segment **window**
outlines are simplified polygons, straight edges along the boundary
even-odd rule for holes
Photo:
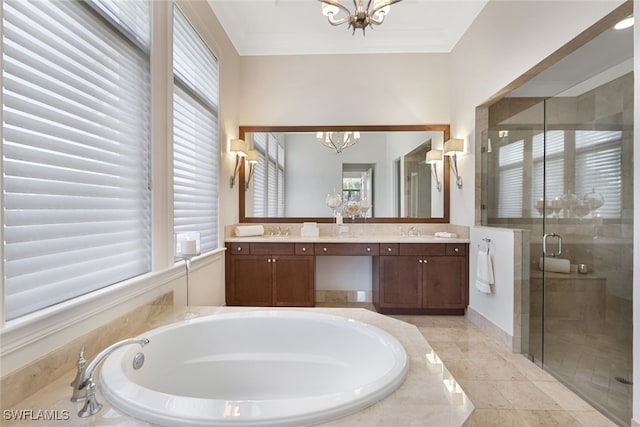
[[[546,215],[553,215],[558,218],[579,218],[583,216],[599,214],[604,218],[621,218],[622,212],[622,131],[582,130],[548,130],[506,145],[500,146],[498,155],[499,179],[498,192],[498,218],[542,217],[543,213],[539,200],[545,197],[547,204]],[[604,199],[602,206],[589,206],[585,212],[585,196],[589,193],[597,193],[594,197]],[[528,149],[527,141],[531,143],[532,148]],[[524,173],[530,169],[532,174]]]
[[[551,201],[556,197],[560,198],[565,194],[564,161],[565,152],[564,149],[564,131],[555,130],[536,134],[533,138],[533,194],[531,208],[532,216],[542,217],[544,211],[540,210],[537,201],[546,197],[546,201]],[[545,215],[551,215],[548,210]]]
[[[583,198],[587,193],[594,192],[604,197],[604,204],[596,211],[604,218],[620,218],[622,213],[622,131],[604,131],[584,130],[576,132],[575,140],[576,150],[576,186],[575,190],[578,197]]]
[[[254,188],[253,194],[254,212],[254,216],[280,217],[285,216],[284,208],[285,204],[284,196],[285,192],[285,149],[274,133],[253,133],[253,139],[254,149],[259,152],[259,162],[255,165],[253,182]]]
[[[150,140],[149,9],[147,2],[106,1],[102,3],[7,0],[3,2],[3,182],[5,310],[8,320],[150,271],[150,230],[149,147]]]
[[[523,194],[522,190],[524,181],[523,176],[524,145],[524,140],[520,140],[504,146],[500,146],[498,162],[499,168],[499,205],[498,217],[521,217],[523,205]]]
[[[199,231],[201,236],[201,251],[209,251],[218,247],[218,191],[219,159],[218,118],[218,67],[217,60],[179,9],[174,6],[174,38],[173,42],[174,62],[174,97],[173,106],[174,112],[173,125],[174,227],[174,232]]]

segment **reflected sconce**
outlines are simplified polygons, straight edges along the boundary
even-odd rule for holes
[[[431,166],[431,172],[436,184],[437,191],[440,192],[442,191],[442,183],[439,181],[437,171],[437,163],[442,162],[443,160],[443,151],[434,149],[427,152],[425,162]]]
[[[245,141],[240,139],[233,139],[231,142],[230,151],[233,155],[234,152],[236,155],[236,161],[234,170],[233,174],[230,179],[230,187],[233,188],[235,183],[235,180],[239,172],[240,158],[243,158],[247,156],[248,150],[247,145]]]
[[[259,160],[259,152],[256,150],[249,150],[248,154],[247,155],[246,160],[249,166],[249,171],[247,180],[245,186],[245,190],[249,189],[250,182],[254,173],[254,168],[256,163],[257,164]]]
[[[444,145],[444,155],[450,157],[450,165],[453,172],[456,178],[456,184],[459,189],[461,189],[463,183],[462,178],[459,174],[457,164],[457,154],[460,154],[464,152],[464,139],[451,139],[446,141]]]

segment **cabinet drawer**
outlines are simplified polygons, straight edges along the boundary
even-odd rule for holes
[[[421,243],[404,243],[399,245],[399,255],[423,255],[427,256],[432,255],[445,255],[446,251],[445,244],[441,244],[439,243],[435,244]]]
[[[332,243],[322,244],[316,243],[314,246],[314,251],[315,255],[342,255],[365,256],[377,256],[379,253],[379,244],[357,243]]]
[[[313,243],[295,243],[295,255],[313,255],[314,253],[314,247]]]
[[[230,246],[230,251],[229,255],[250,255],[250,243],[231,243]]]
[[[294,243],[250,243],[250,250],[252,255],[294,255]]]
[[[446,255],[461,256],[465,256],[467,251],[467,249],[466,251],[467,245],[462,243],[458,244],[448,244],[450,243],[446,244]]]
[[[397,243],[383,243],[385,244],[380,244],[380,255],[398,255],[399,253],[399,244]]]

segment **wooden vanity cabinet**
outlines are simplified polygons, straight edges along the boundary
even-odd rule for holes
[[[374,305],[379,312],[384,313],[447,314],[464,314],[468,301],[468,275],[467,244],[400,244],[396,247],[391,245],[380,244],[380,256],[373,260],[374,269],[373,298]]]
[[[226,268],[227,272],[225,283],[227,305],[256,306],[315,306],[314,265],[312,247],[290,243],[231,243],[227,245]]]

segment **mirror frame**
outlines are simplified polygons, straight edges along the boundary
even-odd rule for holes
[[[362,132],[427,131],[440,131],[444,133],[443,141],[450,140],[450,125],[376,125],[354,126],[341,125],[335,126],[239,126],[239,138],[245,140],[246,132],[320,132],[357,130]],[[367,218],[367,223],[450,223],[450,181],[449,158],[444,155],[443,174],[443,218],[411,218],[389,217]],[[245,210],[245,185],[238,185],[239,205],[239,223],[293,223],[308,222],[329,223],[333,222],[333,217],[247,217]],[[245,183],[245,162],[242,162],[239,171],[238,183]],[[362,223],[362,217],[355,220]]]

